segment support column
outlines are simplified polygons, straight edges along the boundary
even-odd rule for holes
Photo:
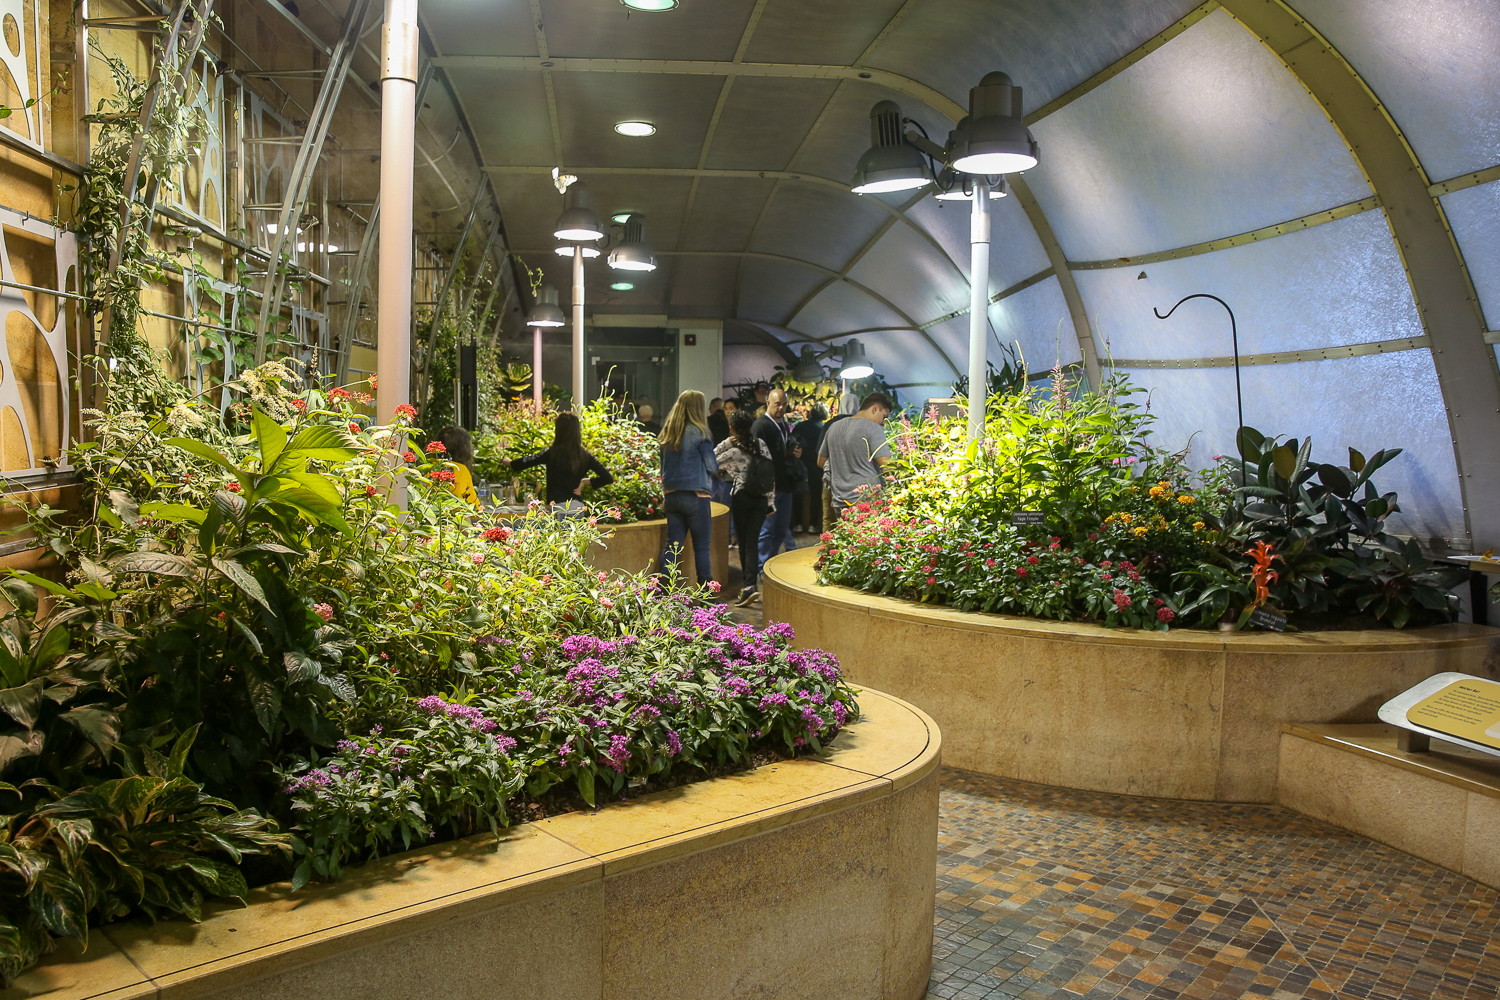
[[[397,405],[410,402],[413,206],[415,99],[418,58],[417,0],[386,0],[382,47],[382,87],[380,187],[381,219],[378,262],[378,355],[377,420],[389,420]]]
[[[542,327],[533,327],[534,340],[533,347],[533,369],[532,373],[533,391],[533,400],[535,412],[540,416],[543,406],[543,379],[542,375],[543,357]]]
[[[987,385],[987,354],[991,221],[989,187],[984,177],[974,176],[971,215],[971,287],[968,376],[969,380],[968,403],[968,435],[970,440],[983,440]]]
[[[580,413],[585,405],[584,308],[584,281],[583,250],[580,245],[575,245],[573,252],[573,295],[572,300],[573,322],[573,381],[572,390],[574,411]]]

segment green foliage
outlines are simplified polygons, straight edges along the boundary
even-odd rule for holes
[[[246,855],[289,851],[291,838],[275,832],[274,824],[253,811],[236,811],[231,803],[206,795],[198,784],[184,775],[185,761],[196,730],[188,730],[164,753],[151,744],[130,748],[121,757],[122,775],[68,791],[36,778],[18,785],[0,782],[0,930],[0,988],[52,948],[55,937],[73,937],[88,942],[89,925],[139,913],[154,919],[177,916],[200,920],[202,903],[209,897],[245,899],[249,890],[236,864]]]
[[[626,523],[661,517],[660,456],[658,442],[641,428],[627,409],[601,397],[578,413],[583,444],[616,478],[613,484],[583,498],[594,507],[601,521]],[[546,406],[539,415],[529,401],[504,404],[491,409],[475,447],[475,467],[481,476],[496,481],[516,480],[521,492],[545,496],[545,472],[539,467],[516,475],[505,462],[539,452],[551,445],[556,410]]]
[[[1426,560],[1414,542],[1399,543],[1385,533],[1385,519],[1399,510],[1394,492],[1379,492],[1372,479],[1400,450],[1381,450],[1368,459],[1351,448],[1348,467],[1313,462],[1310,441],[1280,441],[1247,427],[1240,431],[1241,456],[1194,475],[1180,455],[1150,445],[1152,418],[1124,378],[1115,375],[1097,392],[1083,392],[1057,370],[1050,388],[1034,387],[988,398],[984,442],[967,441],[967,418],[901,417],[887,423],[894,454],[887,494],[831,531],[821,565],[823,580],[980,610],[1150,628],[1189,623],[1211,628],[1222,621],[1243,625],[1254,597],[1249,551],[1260,542],[1272,546],[1278,578],[1269,586],[1272,606],[1319,626],[1365,616],[1393,626],[1452,619],[1457,602],[1448,592],[1464,575]],[[1022,510],[1040,512],[1044,526],[1014,528],[1011,517]]]

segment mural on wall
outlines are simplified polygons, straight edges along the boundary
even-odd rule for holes
[[[0,243],[0,307],[5,346],[0,355],[0,468],[6,477],[35,475],[68,469],[64,448],[76,432],[68,377],[70,350],[78,315],[75,305],[60,296],[14,287],[19,284],[65,291],[76,291],[78,255],[76,235],[24,214],[0,207],[0,222],[4,236]]]
[[[0,102],[12,109],[12,113],[0,121],[0,125],[25,139],[28,145],[42,150],[42,105],[39,100],[40,81],[45,79],[37,38],[43,38],[40,21],[40,3],[33,3],[28,15],[26,0],[0,0],[0,27],[3,31],[4,44],[0,46],[0,66],[5,70],[0,85]]]

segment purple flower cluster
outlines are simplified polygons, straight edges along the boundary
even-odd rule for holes
[[[594,700],[598,695],[598,688],[609,681],[618,679],[621,674],[618,667],[605,664],[597,658],[590,657],[582,660],[567,672],[565,680],[573,689],[578,698],[585,700]]]
[[[758,706],[760,710],[765,711],[771,708],[788,705],[789,701],[788,697],[784,693],[776,692],[771,692],[762,697]]]
[[[441,715],[466,721],[473,727],[485,733],[493,732],[498,726],[494,721],[487,718],[479,710],[469,706],[447,702],[438,695],[430,695],[417,702],[417,707],[432,716]]]
[[[499,749],[502,754],[507,754],[516,747],[517,743],[516,739],[506,734],[499,734],[495,736],[495,741]]]
[[[667,730],[667,748],[670,755],[676,756],[682,752],[682,745],[679,737],[676,731],[672,730]]]
[[[616,734],[611,737],[609,748],[606,752],[606,764],[618,773],[623,773],[630,757],[628,736],[621,734]]]

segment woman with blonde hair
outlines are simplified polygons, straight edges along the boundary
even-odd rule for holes
[[[667,543],[661,558],[662,572],[670,564],[680,564],[683,544],[687,536],[692,538],[697,579],[700,586],[707,586],[712,579],[710,554],[712,529],[710,492],[712,479],[719,471],[706,421],[706,399],[700,391],[686,390],[680,394],[668,415],[659,436],[665,516],[668,522]]]

